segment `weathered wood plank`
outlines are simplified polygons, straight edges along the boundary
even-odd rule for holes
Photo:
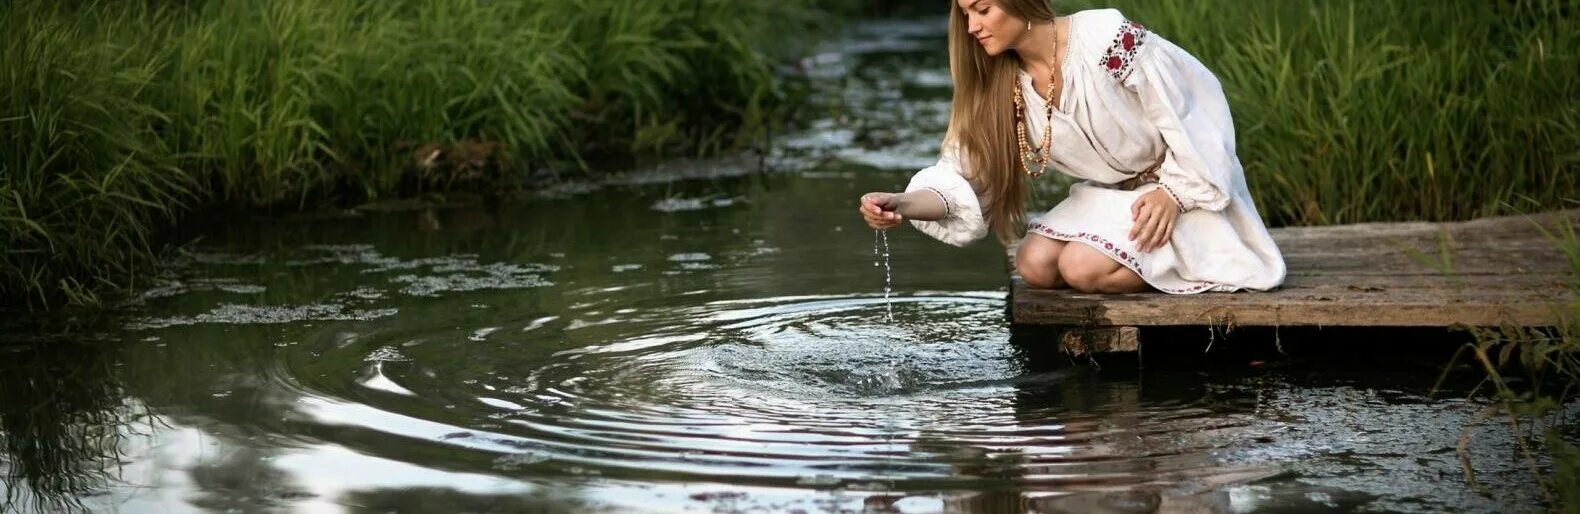
[[[1531,326],[1556,324],[1553,298],[1536,295],[1524,298],[1448,298],[1436,292],[1335,292],[1331,294],[1303,294],[1283,296],[1276,301],[1246,297],[1252,294],[1205,293],[1191,300],[1164,297],[1160,294],[1126,295],[1084,295],[1053,291],[1033,291],[1013,299],[1014,323],[1090,326],[1168,326],[1191,325],[1288,326],[1452,326],[1458,324],[1477,326],[1494,326],[1508,323]]]
[[[1139,329],[1135,327],[1106,327],[1090,329],[1073,329],[1063,332],[1060,336],[1060,343],[1063,351],[1072,356],[1080,356],[1101,353],[1124,352],[1134,352],[1139,350]]]
[[[1067,290],[1028,289],[1016,274],[1011,279],[1013,321],[1017,323],[1090,327],[1123,326],[1235,325],[1244,326],[1494,326],[1508,324],[1539,326],[1558,324],[1559,314],[1555,307],[1576,300],[1569,283],[1575,279],[1564,255],[1536,225],[1580,224],[1580,208],[1537,215],[1488,218],[1458,223],[1376,223],[1339,226],[1286,228],[1273,230],[1290,270],[1285,286],[1274,292],[1186,295],[1152,293],[1125,295],[1088,295]]]

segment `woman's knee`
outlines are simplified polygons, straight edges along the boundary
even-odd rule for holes
[[[1059,288],[1065,285],[1062,281],[1056,270],[1051,266],[1036,269],[1026,270],[1021,270],[1020,274],[1023,280],[1028,287],[1037,288]]]
[[[1060,272],[1066,284],[1071,288],[1077,291],[1085,293],[1100,293],[1103,280],[1102,276],[1092,272],[1088,268],[1075,267],[1071,268],[1060,268]]]
[[[1058,272],[1057,265],[1062,244],[1049,244],[1055,242],[1036,239],[1028,237],[1017,251],[1016,260],[1016,270],[1021,276],[1026,285],[1035,288],[1056,288],[1064,285]]]
[[[1106,280],[1118,265],[1103,255],[1082,245],[1075,245],[1070,249],[1061,253],[1057,266],[1058,273],[1071,288],[1081,292],[1091,293],[1102,292]]]

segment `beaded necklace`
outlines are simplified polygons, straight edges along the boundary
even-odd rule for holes
[[[1053,130],[1052,122],[1054,109],[1059,97],[1054,95],[1060,86],[1058,65],[1054,65],[1050,72],[1049,85],[1045,110],[1046,124],[1041,144],[1036,147],[1029,146],[1026,135],[1026,119],[1021,87],[1021,82],[1018,77],[1014,82],[1013,98],[1016,121],[1016,133],[1021,167],[1026,174],[1033,178],[1042,176],[1051,162],[1051,138]],[[1057,56],[1059,37],[1056,27],[1054,51]],[[1036,170],[1031,169],[1036,165]]]

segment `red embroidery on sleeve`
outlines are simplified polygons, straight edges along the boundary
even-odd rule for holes
[[[1130,74],[1134,57],[1145,43],[1149,33],[1142,25],[1127,20],[1122,23],[1118,32],[1099,63],[1117,80],[1124,81]]]

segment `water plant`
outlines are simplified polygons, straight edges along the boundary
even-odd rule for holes
[[[1567,303],[1553,306],[1558,324],[1552,327],[1469,327],[1476,339],[1458,351],[1444,372],[1445,379],[1457,363],[1468,362],[1485,375],[1473,396],[1482,390],[1490,391],[1496,400],[1465,426],[1457,445],[1468,486],[1479,487],[1469,454],[1470,433],[1478,424],[1491,419],[1502,419],[1509,427],[1518,458],[1530,471],[1533,483],[1540,489],[1547,504],[1553,511],[1572,512],[1580,508],[1580,447],[1573,438],[1572,404],[1580,393],[1580,236],[1572,223],[1559,223],[1543,230],[1564,255],[1569,266],[1568,287],[1572,294]]]

